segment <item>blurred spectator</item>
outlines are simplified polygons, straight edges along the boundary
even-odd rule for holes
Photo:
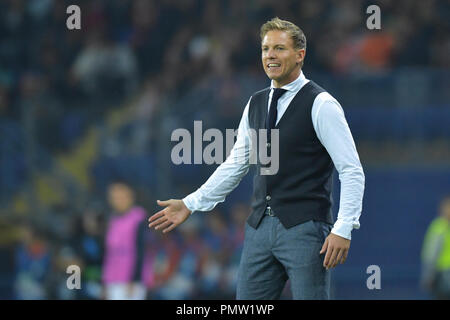
[[[16,253],[16,271],[15,290],[17,299],[28,299],[39,300],[49,298],[47,291],[51,258],[47,242],[43,233],[40,231],[29,225],[25,225],[22,231],[22,242],[18,247]]]
[[[67,281],[70,275],[67,272],[69,266],[76,266],[80,268],[81,276],[83,276],[84,266],[80,258],[74,248],[68,243],[63,243],[62,245],[54,245],[51,269],[49,272],[50,284],[49,292],[50,294],[49,299],[70,300],[82,298],[80,290],[76,289],[69,289]],[[81,288],[83,288],[84,284],[80,282]]]
[[[77,251],[83,264],[82,281],[83,285],[81,289],[81,298],[86,299],[101,299],[102,288],[101,287],[101,277],[102,265],[104,254],[104,222],[103,209],[100,203],[94,202],[88,206],[81,217],[81,224],[80,237],[78,242]]]
[[[188,223],[184,224],[182,229],[180,227],[180,238],[177,242],[177,255],[176,264],[173,265],[174,269],[170,277],[165,283],[161,285],[156,295],[157,299],[175,300],[192,299],[197,297],[197,284],[196,284],[200,271],[203,252],[203,244],[199,236],[199,222],[197,219],[193,219]],[[171,261],[166,259],[166,263]]]
[[[167,237],[159,233],[155,233],[156,239],[151,245],[154,256],[152,266],[154,274],[154,280],[152,288],[150,289],[149,296],[150,299],[169,299],[173,296],[168,288],[169,288],[168,283],[174,278],[177,271],[181,253],[178,245],[173,237]],[[175,290],[174,295],[178,293],[176,287],[171,290]]]
[[[11,299],[17,298],[14,295],[14,282],[16,271],[15,251],[21,237],[20,229],[11,221],[0,216],[0,290],[0,300]]]
[[[28,134],[32,136],[38,144],[44,146],[47,150],[54,151],[60,151],[63,144],[60,136],[61,128],[60,123],[62,116],[63,110],[59,107],[57,99],[52,93],[48,83],[48,78],[44,74],[36,72],[25,73],[20,82],[22,98],[19,105],[20,110],[25,122],[24,126]]]
[[[426,233],[422,250],[422,284],[427,291],[436,299],[450,299],[450,196],[446,196],[442,201],[440,207],[440,215],[432,221]]]
[[[162,67],[161,61],[165,52],[165,48],[169,39],[170,39],[172,30],[163,25],[169,21],[162,21],[161,12],[162,8],[153,1],[138,0],[131,3],[131,22],[129,26],[128,39],[130,45],[136,55],[138,61],[139,71],[141,78],[145,78],[149,73],[153,75],[158,74]],[[151,51],[151,58],[148,56]],[[174,20],[172,23],[176,23]]]
[[[391,63],[391,58],[393,49],[394,41],[391,35],[387,33],[376,33],[368,36],[362,41],[361,47],[361,51],[360,56],[362,63],[371,69],[380,70],[390,67]]]
[[[136,89],[137,81],[137,69],[135,58],[132,52],[128,46],[118,44],[111,41],[103,30],[94,30],[89,34],[86,47],[80,52],[73,65],[72,72],[75,82],[79,82],[83,91],[87,97],[96,101],[102,100],[113,101],[117,99],[121,99],[130,94]]]
[[[108,200],[113,212],[108,224],[105,242],[105,254],[102,273],[102,280],[105,286],[105,298],[109,300],[123,300],[127,299],[136,300],[146,299],[147,290],[146,286],[151,279],[149,273],[152,270],[144,265],[146,249],[146,238],[147,224],[146,218],[147,214],[144,209],[135,205],[135,198],[133,189],[125,181],[117,181],[110,184],[108,191]]]

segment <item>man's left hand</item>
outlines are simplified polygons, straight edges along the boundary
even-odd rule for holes
[[[330,233],[326,239],[321,249],[320,254],[326,253],[324,260],[323,265],[327,270],[335,267],[339,263],[343,264],[346,261],[351,241],[347,239],[337,235]]]

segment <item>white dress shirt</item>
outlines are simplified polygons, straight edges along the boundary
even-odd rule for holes
[[[360,228],[359,219],[361,212],[365,178],[353,138],[344,115],[343,109],[335,98],[326,92],[322,92],[315,98],[312,108],[311,115],[314,129],[318,138],[329,154],[339,175],[341,185],[340,204],[337,219],[331,232],[347,239],[351,239],[351,230]],[[250,99],[245,108],[239,125],[237,139],[228,157],[199,189],[182,199],[187,208],[192,211],[210,211],[219,203],[224,201],[226,197],[239,183],[247,173],[250,165],[248,161],[233,161],[237,155],[249,158],[251,147],[250,129],[248,117]],[[277,124],[298,92],[308,81],[302,71],[296,80],[282,87],[287,91],[279,98],[277,106]],[[274,86],[272,80],[268,103],[269,110]]]

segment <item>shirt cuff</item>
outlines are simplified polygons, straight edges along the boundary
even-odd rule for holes
[[[340,236],[349,240],[351,240],[351,232],[353,229],[353,223],[344,221],[338,219],[335,223],[331,231],[333,234]]]
[[[193,202],[191,198],[191,195],[189,195],[182,199],[182,200],[185,205],[191,212],[192,215],[195,211],[196,211],[193,205]]]

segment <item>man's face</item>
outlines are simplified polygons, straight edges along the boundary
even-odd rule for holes
[[[305,49],[294,49],[293,45],[293,41],[289,35],[286,32],[277,30],[273,30],[266,33],[262,41],[262,61],[264,70],[269,78],[274,81],[275,87],[280,87],[294,81],[299,76],[301,67],[300,67],[305,54]]]
[[[134,198],[133,193],[131,189],[126,185],[119,183],[115,183],[109,187],[108,193],[108,197],[109,203],[114,210],[118,213],[124,213],[133,206]]]

